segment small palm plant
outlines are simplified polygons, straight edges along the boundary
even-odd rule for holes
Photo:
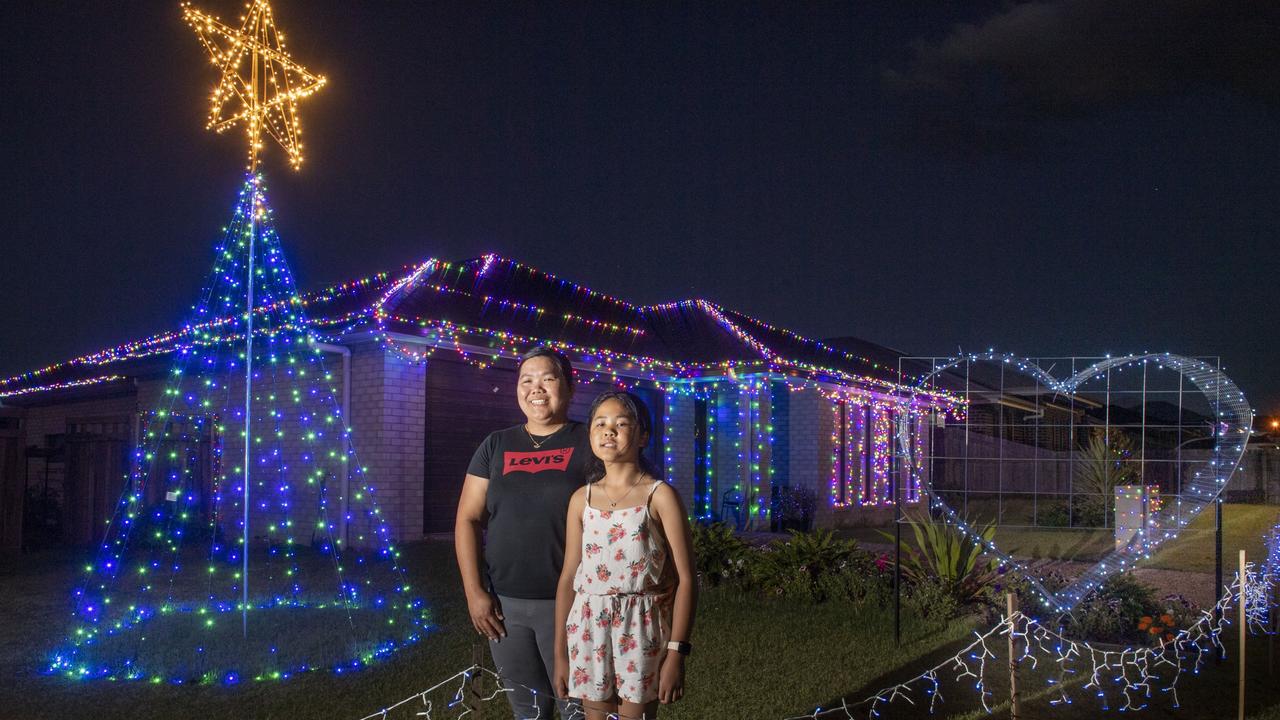
[[[1113,500],[1116,486],[1135,483],[1138,473],[1129,461],[1133,452],[1133,443],[1127,434],[1113,428],[1109,433],[1100,428],[1094,428],[1087,444],[1081,449],[1075,472],[1076,482],[1083,494],[1080,500],[1080,525],[1109,527],[1109,509]]]
[[[983,559],[984,543],[990,543],[995,533],[994,522],[975,528],[975,533],[967,533],[955,524],[927,516],[922,519],[908,521],[914,536],[915,548],[908,544],[902,545],[905,556],[902,568],[905,577],[918,586],[936,581],[959,606],[983,602],[990,587],[995,584],[1000,575],[999,564],[993,559]],[[894,540],[892,535],[881,531],[882,535]]]

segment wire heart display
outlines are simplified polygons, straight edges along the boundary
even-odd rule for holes
[[[1205,397],[1211,412],[1214,444],[1207,462],[1195,469],[1190,480],[1181,484],[1180,492],[1156,512],[1154,519],[1084,572],[1059,591],[1052,593],[1032,571],[998,547],[994,541],[987,541],[933,489],[933,474],[929,472],[925,484],[933,507],[1008,567],[1020,571],[1043,600],[1044,609],[1060,613],[1069,611],[1111,575],[1128,570],[1161,544],[1173,538],[1206,507],[1216,502],[1242,458],[1251,432],[1253,412],[1241,391],[1220,369],[1201,360],[1172,354],[1147,354],[1105,358],[1066,378],[1057,378],[1030,359],[990,352],[953,358],[933,366],[917,383],[921,391],[938,386],[944,375],[967,363],[990,363],[1003,365],[1002,371],[1013,371],[1032,378],[1056,396],[1071,397],[1085,384],[1112,371],[1133,366],[1151,365],[1176,371]],[[907,433],[899,432],[899,451],[915,465],[923,459],[914,456],[923,451],[919,443],[908,443]]]

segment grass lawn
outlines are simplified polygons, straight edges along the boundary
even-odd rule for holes
[[[404,555],[411,581],[425,589],[435,629],[420,643],[367,670],[341,676],[319,671],[286,681],[244,682],[234,687],[153,685],[145,682],[74,681],[37,674],[49,650],[60,641],[70,619],[69,593],[84,557],[68,552],[7,559],[0,569],[6,591],[0,599],[0,718],[47,718],[92,715],[96,720],[185,716],[275,718],[315,717],[360,718],[445,680],[472,663],[474,639],[458,584],[451,543],[435,541],[404,546]],[[697,654],[689,663],[688,698],[662,715],[666,718],[778,718],[812,712],[813,706],[864,687],[886,672],[917,662],[920,656],[965,636],[972,625],[958,621],[942,628],[905,617],[903,647],[893,647],[891,608],[840,605],[800,606],[748,598],[727,591],[709,590],[703,593],[696,634]],[[510,717],[501,696],[470,717],[493,718]],[[456,681],[431,696],[437,717],[458,686]],[[424,705],[414,704],[391,716],[412,718]]]
[[[1114,534],[1111,529],[1002,526],[997,528],[995,541],[1004,552],[1021,559],[1049,559],[1094,562],[1113,549]],[[1242,504],[1225,504],[1223,526],[1224,573],[1234,569],[1239,549],[1245,549],[1250,560],[1262,561],[1265,557],[1265,536],[1280,518],[1280,507],[1272,505]],[[1161,548],[1151,560],[1142,563],[1143,567],[1206,573],[1214,572],[1214,512],[1210,506],[1204,510],[1178,537]],[[893,544],[879,532],[892,532],[892,526],[882,528],[866,527],[846,527],[839,530],[841,536],[880,546]],[[904,542],[912,542],[911,530],[903,528]]]
[[[367,670],[341,676],[319,671],[284,682],[245,682],[233,687],[152,685],[148,683],[77,682],[37,674],[47,650],[58,642],[70,616],[67,596],[83,557],[67,553],[12,558],[0,564],[0,575],[7,590],[0,597],[0,718],[41,718],[91,716],[98,720],[187,716],[254,718],[360,718],[443,681],[471,664],[474,641],[457,583],[450,542],[432,541],[405,546],[405,560],[412,580],[425,589],[435,628],[424,641]],[[688,699],[662,712],[667,719],[733,718],[774,720],[813,713],[816,706],[831,707],[845,698],[856,701],[882,687],[914,675],[951,655],[972,637],[973,622],[956,621],[946,625],[928,624],[904,613],[904,645],[893,646],[891,608],[840,604],[800,605],[749,598],[731,591],[710,589],[703,592],[695,639],[697,653],[689,662]],[[1181,681],[1182,708],[1170,717],[1205,718],[1233,716],[1235,679],[1233,661]],[[1028,717],[1093,718],[1099,707],[1087,691],[1074,690],[1074,706],[1054,708],[1035,689],[1046,687],[1041,679],[1026,678]],[[971,681],[944,684],[945,702],[934,717],[970,717],[977,704]],[[1266,677],[1251,679],[1251,711],[1257,710],[1256,720],[1280,720],[1280,697],[1265,693]],[[456,718],[460,709],[444,710],[461,681],[454,681],[429,697],[434,718]],[[510,717],[501,695],[466,717],[484,720]],[[997,701],[1006,696],[1002,658],[991,662],[990,686]],[[924,708],[898,703],[881,710],[884,717],[923,717]],[[1266,671],[1265,639],[1252,644],[1253,669]],[[417,701],[388,716],[413,719],[425,706]],[[1167,708],[1167,695],[1156,701]]]
[[[1260,562],[1265,559],[1265,537],[1280,517],[1280,508],[1273,505],[1225,504],[1223,508],[1223,551],[1224,573],[1230,575],[1237,566],[1239,549],[1245,549],[1248,560]],[[1144,566],[1209,573],[1214,572],[1214,511],[1208,506],[1176,539],[1160,549]]]

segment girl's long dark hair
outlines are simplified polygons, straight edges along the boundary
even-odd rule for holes
[[[637,425],[640,434],[652,437],[653,422],[649,409],[643,400],[630,392],[620,391],[607,391],[598,395],[593,402],[588,413],[588,427],[599,408],[605,401],[616,400],[623,406],[625,414],[632,418]],[[605,477],[604,463],[593,453],[586,466],[586,480],[589,484]],[[661,479],[658,471],[651,461],[644,455],[644,449],[642,446],[637,461],[642,472],[655,479]]]

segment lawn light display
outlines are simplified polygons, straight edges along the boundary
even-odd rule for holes
[[[974,538],[1007,567],[1021,571],[1042,598],[1044,611],[1067,612],[1112,574],[1128,570],[1164,542],[1177,536],[1205,507],[1215,503],[1243,456],[1254,415],[1242,392],[1219,368],[1202,360],[1170,354],[1142,354],[1083,362],[1073,358],[1049,368],[1070,365],[1070,375],[1059,379],[1037,361],[991,352],[932,362],[919,387],[932,393],[947,389],[964,397],[966,412],[962,417],[948,417],[929,448],[913,450],[899,439],[899,449],[912,465],[926,465],[932,508]],[[979,535],[972,522],[983,514],[972,498],[983,495],[998,499],[997,513],[1009,504],[1009,497],[1054,498],[1064,513],[1079,514],[1096,502],[1101,523],[1110,523],[1117,488],[1130,484],[1155,486],[1159,502],[1146,502],[1147,517],[1129,537],[1061,591],[1050,593],[1028,568]],[[1090,494],[1075,489],[1084,480],[1095,489]],[[1006,489],[1017,476],[1016,493]]]
[[[1153,640],[1151,644],[1128,647],[1102,646],[1064,636],[1052,626],[1018,610],[1005,616],[952,655],[908,679],[870,694],[828,703],[784,720],[855,720],[897,716],[895,710],[911,706],[911,718],[923,710],[935,715],[945,700],[944,691],[973,689],[983,710],[991,714],[1003,698],[991,687],[998,676],[1008,677],[1011,646],[1018,666],[1046,681],[1050,706],[1071,705],[1079,699],[1100,709],[1128,712],[1144,710],[1163,697],[1174,709],[1181,706],[1178,687],[1183,678],[1215,667],[1209,660],[1226,654],[1225,638],[1232,634],[1231,623],[1243,603],[1245,628],[1254,636],[1272,633],[1271,615],[1276,611],[1276,569],[1280,564],[1280,524],[1267,535],[1268,559],[1263,565],[1249,564],[1225,585],[1222,597],[1187,627]],[[491,669],[475,664],[422,691],[366,715],[360,720],[391,720],[404,716],[456,720],[509,691],[510,683]],[[582,712],[574,712],[569,720],[582,720]],[[642,720],[621,714],[618,720]]]
[[[181,348],[163,391],[145,415],[125,489],[96,560],[85,567],[84,583],[74,594],[75,618],[67,643],[56,652],[49,670],[72,677],[150,680],[158,682],[224,682],[285,677],[312,669],[354,669],[419,638],[427,624],[426,609],[412,592],[398,566],[399,557],[359,459],[323,348],[313,340],[275,231],[260,177],[247,178],[215,259],[214,271],[188,326],[190,342]],[[247,313],[247,279],[252,276],[256,310]],[[208,323],[215,315],[230,322]]]
[[[212,273],[184,329],[84,363],[108,362],[165,347],[174,359],[162,391],[147,399],[125,486],[96,559],[85,566],[83,584],[74,592],[74,620],[66,643],[54,652],[48,670],[68,677],[179,683],[227,683],[284,678],[315,669],[355,670],[419,638],[427,626],[427,612],[404,578],[389,528],[355,450],[347,409],[337,402],[336,382],[313,333],[277,235],[258,164],[264,132],[278,140],[295,169],[302,160],[296,102],[325,84],[288,57],[266,0],[252,0],[238,31],[184,4],[183,15],[223,74],[212,98],[208,127],[219,130],[242,124],[247,132],[249,166],[231,219],[216,250]]]

